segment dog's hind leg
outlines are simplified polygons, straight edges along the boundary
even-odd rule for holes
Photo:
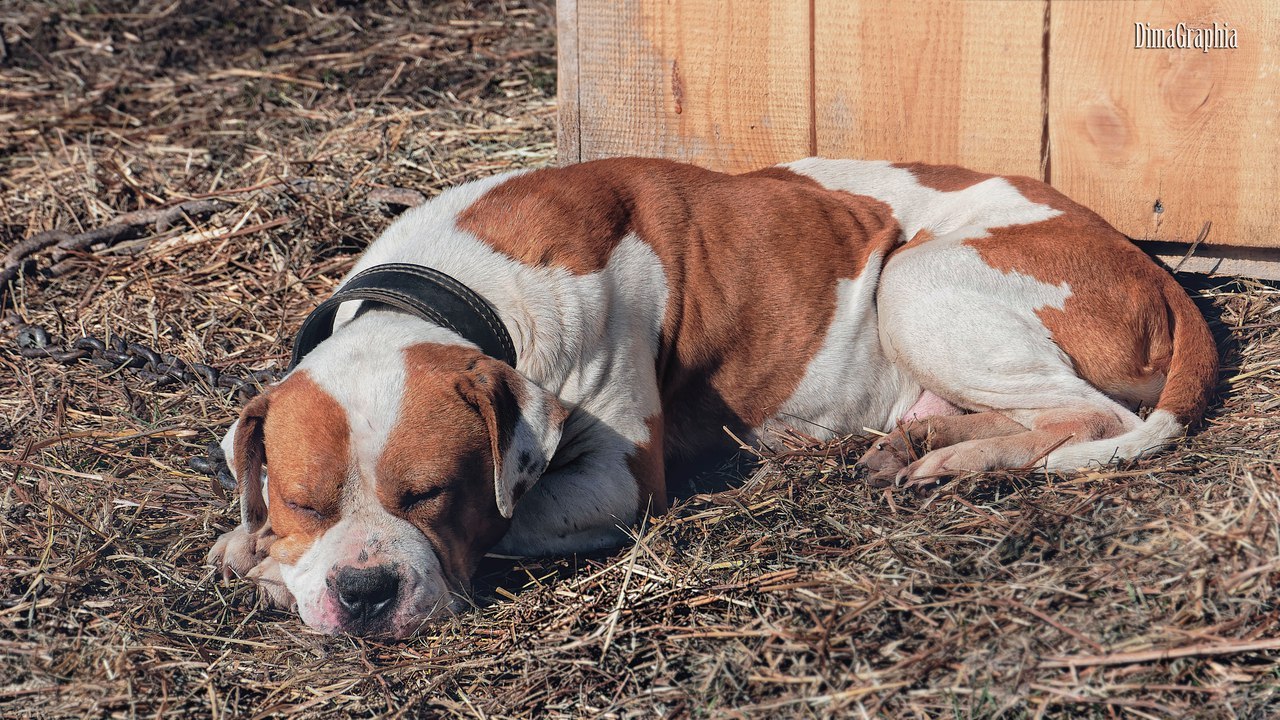
[[[1137,456],[1159,447],[1180,432],[1180,425],[1158,413],[1146,422],[1081,377],[1072,361],[1040,319],[1043,311],[1062,308],[1072,292],[1068,284],[1051,285],[1024,274],[995,270],[961,236],[956,238],[940,237],[919,246],[906,248],[886,264],[879,295],[881,339],[888,357],[914,377],[921,386],[959,407],[991,418],[993,412],[1022,427],[1022,433],[1010,423],[996,421],[984,438],[959,438],[961,442],[933,450],[897,473],[901,478],[914,480],[956,472],[1033,467],[1050,470],[1066,470]],[[959,437],[968,423],[979,424],[981,420],[967,420],[951,425]],[[1112,333],[1132,332],[1118,319]]]
[[[895,481],[922,490],[930,489],[949,477],[965,473],[975,473],[998,469],[1028,469],[1048,466],[1054,450],[1075,444],[1101,441],[1121,435],[1123,426],[1121,418],[1105,410],[1093,408],[1068,409],[1062,408],[1031,413],[1030,430],[1024,430],[1020,424],[1008,421],[1023,431],[992,437],[970,439],[930,451],[898,472]]]

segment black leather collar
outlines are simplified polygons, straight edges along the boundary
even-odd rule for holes
[[[447,274],[424,266],[396,263],[374,266],[355,275],[332,296],[317,307],[305,320],[295,340],[290,369],[298,365],[301,359],[332,334],[334,317],[341,303],[355,300],[376,303],[400,310],[455,332],[476,345],[486,354],[515,367],[516,353],[508,331],[490,304],[481,296]]]

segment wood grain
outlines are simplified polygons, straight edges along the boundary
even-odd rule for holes
[[[577,0],[557,0],[556,7],[557,37],[557,150],[560,164],[569,164],[581,161],[580,133],[581,127],[578,98],[579,90],[578,43]]]
[[[577,46],[577,104],[581,160],[620,155],[650,155],[678,159],[721,170],[742,171],[810,154],[809,3],[805,0],[769,0],[747,3],[724,0],[576,0]]]
[[[1045,3],[1041,0],[1008,1],[972,0],[961,2],[929,0],[907,3],[853,2],[846,0],[815,0],[815,85],[817,150],[820,155],[962,164],[978,170],[1043,177],[1040,164],[1043,135],[1042,79]]]
[[[1135,238],[1187,242],[1195,239],[1207,220],[1213,223],[1205,243],[1280,248],[1280,80],[1280,4],[1265,0],[1150,2],[1086,0],[1053,4],[1050,40],[1050,149],[1053,184],[1068,195],[1095,209],[1125,234]],[[1237,29],[1238,49],[1135,49],[1135,21],[1158,27],[1173,27],[1179,22],[1202,27],[1215,21]]]
[[[775,0],[747,3],[724,0],[559,0],[559,81],[561,162],[622,155],[664,156],[729,171],[745,170],[810,154],[962,164],[980,170],[1040,177],[1097,211],[1128,236],[1164,242],[1190,242],[1211,221],[1208,245],[1280,248],[1280,38],[1280,4],[1266,0],[984,0],[877,3],[864,0]],[[1134,22],[1201,27],[1216,21],[1236,29],[1238,49],[1135,49]]]

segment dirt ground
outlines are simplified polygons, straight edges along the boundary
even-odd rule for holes
[[[1221,396],[1201,429],[1165,457],[1080,476],[1031,479],[1006,474],[971,478],[932,498],[868,489],[851,466],[866,441],[779,447],[736,489],[684,498],[616,554],[518,562],[488,559],[477,582],[476,608],[432,625],[418,638],[397,643],[315,635],[293,616],[260,608],[246,583],[221,583],[203,560],[215,537],[235,524],[239,511],[211,479],[186,465],[237,413],[232,391],[197,384],[158,386],[130,372],[22,357],[16,349],[18,323],[39,323],[62,346],[83,335],[118,336],[238,375],[283,367],[294,330],[369,242],[403,206],[450,185],[513,167],[550,164],[554,154],[554,11],[538,1],[404,3],[145,0],[0,2],[0,254],[53,229],[82,244],[37,250],[6,287],[0,352],[0,717],[159,717],[569,716],[1264,717],[1280,715],[1280,459],[1280,291],[1274,285],[1185,276],[1223,344]],[[178,203],[189,211],[105,237],[85,234]]]

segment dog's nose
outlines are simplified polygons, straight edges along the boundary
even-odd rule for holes
[[[331,585],[339,603],[353,622],[360,624],[368,624],[384,615],[394,604],[399,592],[400,580],[398,574],[383,566],[369,568],[344,568],[336,574]]]

